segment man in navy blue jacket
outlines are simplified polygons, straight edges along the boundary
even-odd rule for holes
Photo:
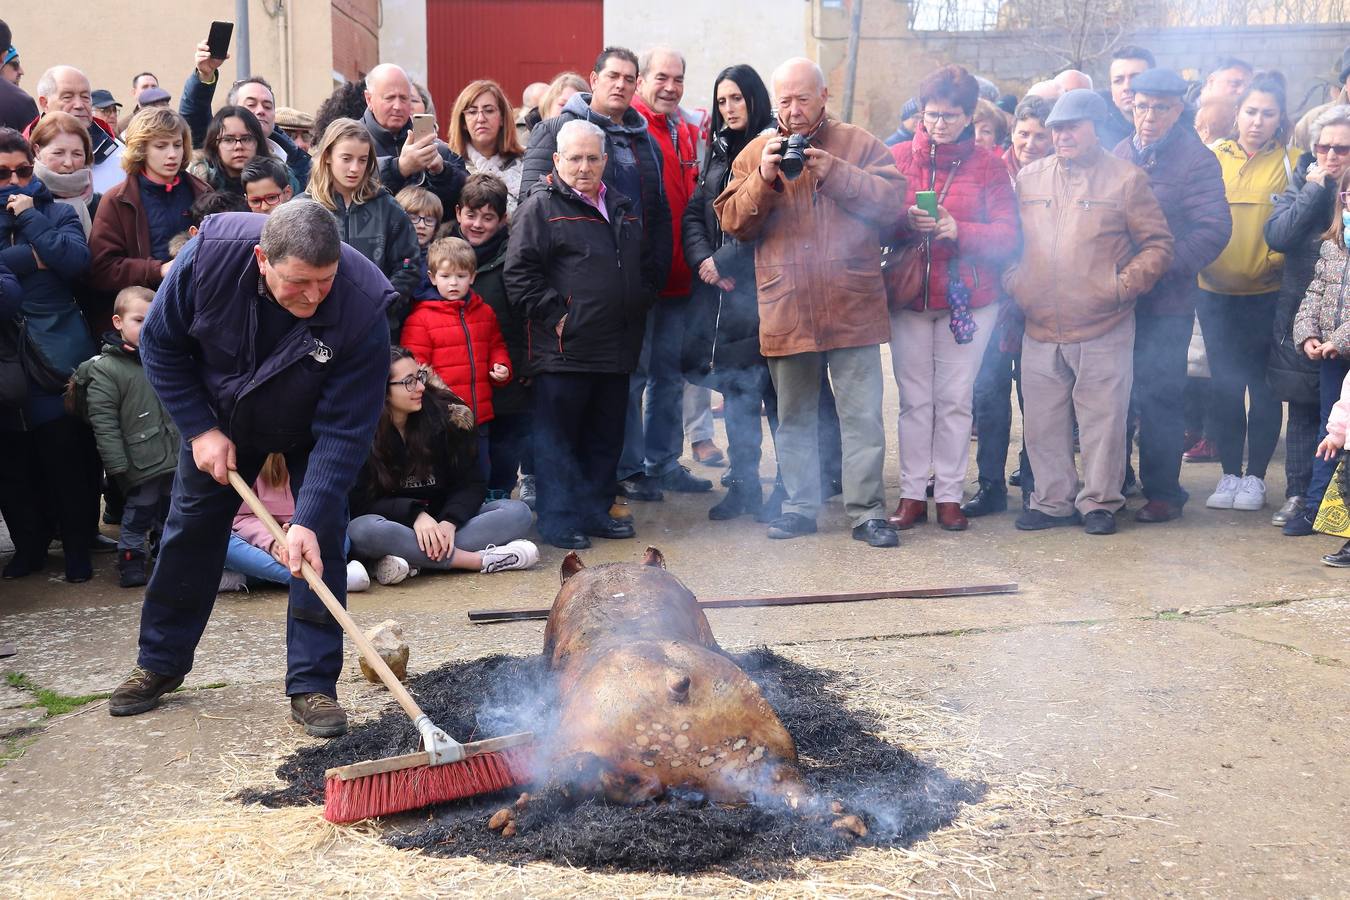
[[[375,265],[339,240],[336,219],[315,202],[296,200],[270,214],[228,213],[208,217],[197,237],[184,248],[158,292],[142,331],[140,348],[146,375],[185,439],[157,565],[145,591],[136,670],[111,696],[108,709],[113,716],[135,715],[153,709],[162,695],[181,685],[213,607],[238,497],[227,484],[230,469],[252,484],[268,453],[284,453],[296,504],[283,555],[292,572],[287,630],[287,688],[293,716],[313,736],[332,737],[346,731],[346,715],[334,696],[342,661],[342,631],[299,575],[302,558],[311,564],[338,598],[345,601],[344,535],[347,523],[346,498],[369,451],[386,392],[390,342],[384,310],[396,293]]]

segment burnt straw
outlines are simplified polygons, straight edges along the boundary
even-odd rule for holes
[[[487,828],[487,819],[498,809],[515,801],[519,789],[438,807],[427,814],[388,820],[387,840],[392,846],[445,856],[472,855],[482,860],[509,863],[540,861],[605,870],[688,873],[712,870],[747,879],[785,877],[798,858],[838,859],[860,846],[907,846],[955,820],[962,805],[980,801],[984,785],[959,779],[876,736],[884,727],[874,714],[845,706],[839,673],[804,666],[762,648],[731,656],[764,693],[796,743],[805,782],[825,804],[836,799],[865,822],[869,833],[859,840],[830,826],[833,816],[796,813],[779,804],[718,806],[695,796],[676,796],[630,809],[592,800],[576,803],[551,790],[535,793],[516,819],[517,835],[506,839]],[[542,658],[497,656],[443,666],[412,681],[410,688],[430,717],[450,733],[468,741],[531,729],[542,744],[553,727],[551,679]],[[276,771],[287,786],[273,791],[244,791],[238,799],[271,807],[322,803],[327,768],[408,752],[417,742],[417,733],[397,709],[324,744],[299,750]]]

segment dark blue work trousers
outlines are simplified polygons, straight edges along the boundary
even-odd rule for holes
[[[138,665],[153,672],[171,676],[184,675],[192,669],[195,651],[214,607],[233,522],[241,501],[232,486],[219,484],[195,466],[190,447],[184,444],[180,451],[178,468],[159,556],[145,593],[140,628]],[[293,695],[314,692],[335,696],[335,686],[342,667],[343,631],[303,580],[291,579],[286,633],[287,653],[286,694]],[[310,525],[319,540],[325,583],[343,606],[346,601],[346,566],[343,545],[348,515],[345,506],[327,512],[323,521]],[[267,454],[237,447],[238,474],[250,485],[255,480]],[[292,492],[298,496],[305,478],[309,448],[286,454]]]

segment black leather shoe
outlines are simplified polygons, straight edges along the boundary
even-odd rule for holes
[[[544,540],[551,545],[563,549],[572,550],[587,549],[591,547],[591,541],[579,531],[573,530],[566,530],[552,534],[541,534]]]
[[[1085,533],[1091,535],[1107,535],[1114,534],[1117,529],[1115,515],[1108,510],[1092,510],[1083,517]]]
[[[1035,509],[1027,507],[1018,517],[1014,525],[1018,530],[1029,531],[1034,531],[1081,524],[1082,518],[1076,511],[1072,515],[1062,516],[1052,516]]]
[[[710,520],[719,521],[732,519],[745,514],[757,514],[762,506],[762,489],[758,480],[744,480],[734,479],[730,482],[726,496],[720,502],[709,509],[708,516]]]
[[[693,493],[706,492],[712,490],[713,485],[711,480],[694,476],[687,467],[681,465],[660,477],[660,486],[665,490],[684,493]]]
[[[158,674],[137,666],[126,680],[114,690],[108,701],[108,710],[111,716],[130,716],[146,712],[158,705],[161,697],[182,685],[183,676],[167,676]]]
[[[1005,486],[989,481],[980,481],[978,491],[965,503],[961,507],[962,513],[969,518],[974,518],[996,513],[1005,512],[1007,508],[1007,490]]]
[[[1317,507],[1305,507],[1300,513],[1290,518],[1282,527],[1282,535],[1287,536],[1308,536],[1314,534],[1314,524],[1317,512]]]
[[[815,520],[797,513],[785,513],[770,524],[767,534],[770,539],[789,539],[805,535],[817,533],[817,524]]]
[[[663,494],[658,482],[640,473],[629,478],[618,481],[619,492],[631,499],[650,502],[663,501]]]
[[[609,539],[625,539],[635,537],[636,532],[631,520],[623,520],[607,517],[585,525],[583,530],[586,535]]]
[[[1337,553],[1323,555],[1322,560],[1327,566],[1342,568],[1350,567],[1350,541],[1347,541]]]
[[[1020,468],[1018,468],[1007,477],[1007,485],[1014,487],[1022,487],[1022,472]]]
[[[898,532],[884,519],[877,518],[868,520],[852,529],[852,538],[864,542],[873,547],[884,548],[897,547],[899,543]]]

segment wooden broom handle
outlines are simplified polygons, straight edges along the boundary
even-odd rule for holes
[[[308,562],[301,560],[301,571],[304,579],[321,600],[329,612],[338,622],[368,663],[408,716],[415,722],[424,715],[418,704],[388,666],[366,636]],[[244,502],[267,528],[274,540],[286,544],[287,538],[280,526],[251,488],[235,470],[228,470],[229,481]]]

